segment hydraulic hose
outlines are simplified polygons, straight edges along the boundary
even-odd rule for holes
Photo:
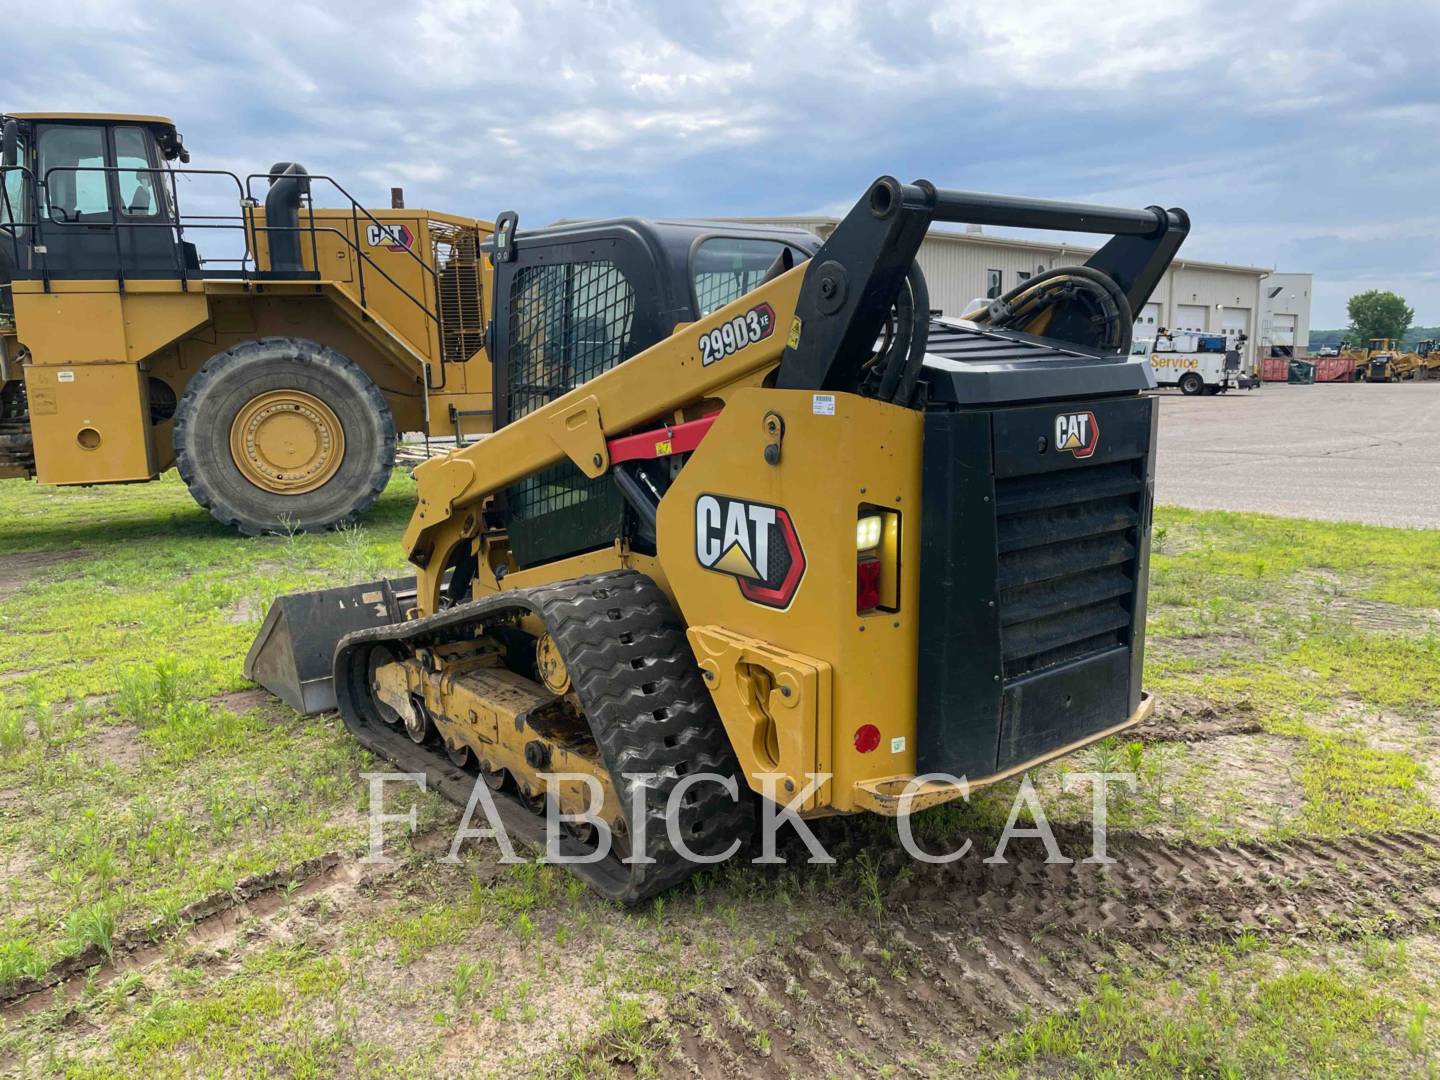
[[[1133,338],[1133,312],[1125,293],[1110,276],[1089,266],[1058,267],[1034,276],[982,308],[973,309],[961,317],[978,324],[1043,334],[1061,306],[1068,306],[1083,297],[1085,303],[1095,311],[1090,321],[1097,326],[1097,332],[1076,344],[1089,345],[1105,350],[1128,354]]]
[[[886,329],[885,339],[866,374],[861,389],[867,396],[905,406],[910,404],[914,396],[928,341],[929,319],[929,300],[928,287],[918,262],[912,262],[903,285],[895,299],[892,319]]]

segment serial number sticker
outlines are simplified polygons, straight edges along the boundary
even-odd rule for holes
[[[775,318],[774,310],[769,303],[762,303],[702,335],[699,340],[702,366],[707,366],[722,360],[740,350],[771,336],[774,330]]]
[[[75,373],[72,371],[59,371],[57,374],[57,382],[69,383],[75,381]]]
[[[903,736],[898,736],[891,739],[891,754],[904,752],[906,745],[906,738]]]
[[[812,415],[835,416],[836,400],[834,394],[814,394],[812,402]]]

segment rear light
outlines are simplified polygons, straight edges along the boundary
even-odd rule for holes
[[[880,559],[861,557],[857,563],[857,586],[856,599],[857,613],[864,613],[879,607],[882,571]]]
[[[883,517],[878,514],[870,514],[859,517],[857,521],[857,551],[862,553],[874,551],[880,545],[883,534]]]
[[[857,570],[856,583],[856,606],[858,615],[899,612],[900,514],[893,509],[863,502],[858,508],[856,520]]]
[[[868,753],[873,751],[880,745],[881,737],[879,729],[873,724],[865,724],[858,728],[854,735],[854,746],[858,753]]]

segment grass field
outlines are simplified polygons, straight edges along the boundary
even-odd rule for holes
[[[497,865],[489,848],[470,849],[461,868],[440,865],[455,809],[418,793],[419,835],[392,839],[397,866],[363,866],[367,757],[330,717],[300,718],[246,684],[240,665],[269,600],[283,592],[401,572],[398,541],[414,486],[399,476],[361,528],[331,535],[240,539],[211,522],[173,478],[149,486],[57,491],[10,480],[0,490],[0,1069],[13,1073],[105,1076],[261,1073],[553,1075],[716,1073],[1019,1075],[1378,1075],[1434,1071],[1440,1061],[1440,987],[1431,976],[1440,948],[1430,911],[1440,883],[1440,853],[1432,849],[1440,788],[1440,534],[1167,509],[1158,511],[1146,669],[1160,712],[1132,741],[1104,744],[1031,776],[1060,835],[1081,836],[1091,794],[1061,788],[1067,770],[1135,771],[1139,788],[1111,796],[1111,825],[1161,865],[1208,867],[1203,872],[1105,877],[1100,887],[1126,919],[1082,892],[1045,914],[1026,914],[1034,897],[1077,886],[976,876],[968,892],[900,859],[893,829],[874,819],[826,825],[836,866],[718,867],[636,911],[598,901],[553,867]],[[929,814],[917,826],[928,841],[995,834],[1015,797],[1014,782]],[[966,948],[990,957],[1004,944],[1029,967],[968,1013]],[[966,907],[993,888],[1018,899],[998,915]]]

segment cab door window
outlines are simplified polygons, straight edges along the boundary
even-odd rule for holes
[[[133,218],[154,218],[160,215],[160,173],[155,165],[152,140],[144,129],[133,127],[117,127],[114,132],[117,187],[122,215]]]
[[[3,201],[0,201],[0,226],[23,225],[29,221],[25,203],[27,173],[25,168],[29,163],[26,138],[22,135],[19,140],[17,148],[17,165],[4,171],[3,192]]]
[[[37,144],[39,177],[45,186],[40,213],[43,218],[65,223],[111,221],[109,194],[105,170],[105,141],[103,128],[74,125],[55,125],[41,128]]]

